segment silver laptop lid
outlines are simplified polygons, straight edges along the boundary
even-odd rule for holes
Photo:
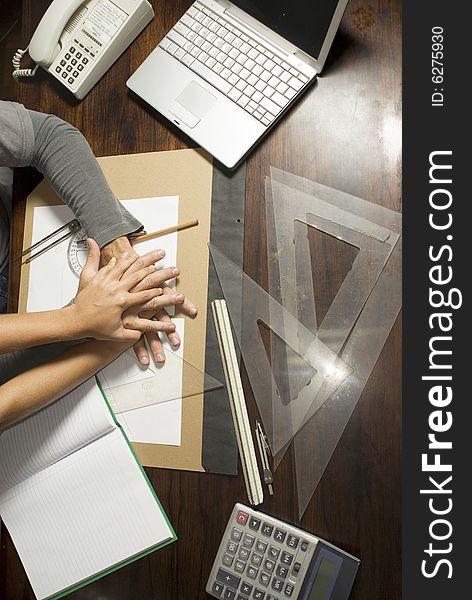
[[[321,71],[323,67],[348,1],[349,0],[231,0],[231,3],[264,25],[276,34],[291,44],[308,57],[314,59],[317,73]]]

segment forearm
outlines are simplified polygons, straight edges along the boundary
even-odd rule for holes
[[[89,378],[120,355],[130,345],[121,343],[92,341],[76,346],[49,362],[33,368],[15,377],[0,387],[0,431],[4,428],[9,426],[30,415],[61,397]]]
[[[69,340],[75,340],[87,337],[87,333],[83,321],[76,316],[75,306],[69,306],[58,310],[35,313],[13,314],[0,315],[0,354],[40,345]]]
[[[86,140],[78,130],[68,123],[54,116],[28,111],[32,121],[35,137],[34,153],[32,163],[49,181],[56,192],[72,210],[89,236],[96,240],[100,247],[119,237],[139,230],[142,226],[115,198]]]

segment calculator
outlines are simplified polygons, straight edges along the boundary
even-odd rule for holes
[[[228,600],[331,600],[346,600],[349,596],[360,562],[358,559],[316,536],[236,502],[218,550],[205,591],[213,597]]]

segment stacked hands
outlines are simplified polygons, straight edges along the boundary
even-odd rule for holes
[[[97,243],[93,239],[88,239],[88,258],[81,275],[77,294],[72,307],[79,324],[83,324],[84,337],[133,344],[138,360],[146,366],[151,360],[144,340],[145,336],[156,362],[161,363],[166,359],[158,332],[164,332],[174,348],[179,347],[180,339],[174,324],[165,309],[170,306],[179,306],[184,313],[192,317],[196,316],[197,308],[181,293],[176,293],[168,286],[167,282],[176,278],[180,272],[177,267],[159,269],[154,265],[165,257],[164,250],[158,250],[139,256],[131,249],[120,254],[119,258],[112,256],[104,266],[100,268],[101,253]]]

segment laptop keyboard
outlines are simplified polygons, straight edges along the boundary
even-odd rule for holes
[[[199,3],[194,3],[162,41],[158,46],[189,68],[266,126],[270,124],[304,85],[309,81],[308,77],[291,66],[260,43],[247,35],[223,18],[217,15]]]

